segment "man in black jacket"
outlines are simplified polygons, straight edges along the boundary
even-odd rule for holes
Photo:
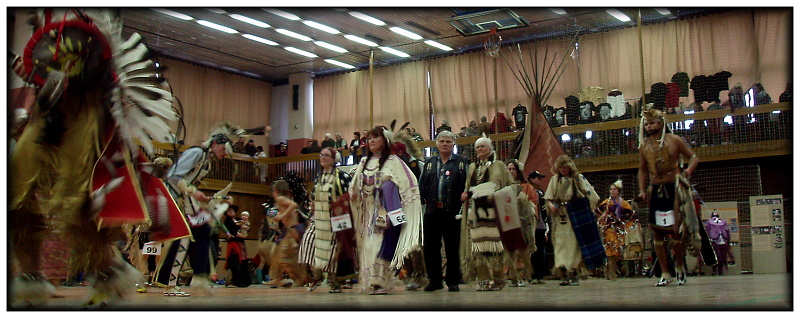
[[[468,163],[467,159],[452,153],[456,137],[451,131],[441,131],[437,137],[436,142],[439,155],[426,160],[420,180],[420,191],[422,202],[425,207],[424,223],[424,240],[423,244],[425,263],[429,280],[429,284],[424,291],[434,291],[443,288],[442,281],[442,271],[441,242],[444,237],[447,262],[447,271],[446,278],[449,291],[459,291],[458,284],[461,280],[460,260],[459,253],[460,227],[461,221],[455,217],[459,214],[462,203],[460,198],[465,186]]]

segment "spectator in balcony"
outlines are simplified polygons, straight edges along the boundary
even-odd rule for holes
[[[353,158],[353,164],[358,164],[356,163],[360,162],[361,155],[360,151],[361,133],[357,131],[356,130],[353,134],[353,138],[350,143],[350,148],[349,148],[351,155]]]
[[[243,137],[239,137],[237,142],[233,144],[233,152],[236,153],[245,153],[245,138]]]
[[[244,153],[252,157],[258,152],[257,148],[254,143],[254,139],[250,139],[245,146],[245,148]]]
[[[466,133],[467,136],[478,136],[482,133],[476,121],[473,120],[469,122]]]
[[[638,173],[639,197],[642,201],[649,202],[650,220],[654,238],[654,248],[660,264],[662,274],[656,286],[658,287],[667,286],[672,280],[669,269],[665,244],[665,239],[670,236],[678,285],[684,285],[686,281],[684,266],[685,247],[696,234],[699,227],[697,223],[689,179],[697,166],[699,159],[682,138],[668,131],[663,113],[655,109],[648,109],[642,113],[639,136],[640,165]],[[682,172],[678,165],[680,156],[689,159],[688,167]],[[644,188],[649,180],[649,188]]]
[[[482,133],[483,134],[490,134],[490,125],[486,116],[482,116],[480,119],[480,123],[478,124],[478,128],[480,132],[479,135]]]
[[[266,180],[268,167],[267,163],[259,162],[255,164],[258,169],[261,182],[265,182]],[[253,156],[257,159],[264,159],[268,157],[262,146],[257,146],[257,151],[255,155]]]
[[[567,155],[561,155],[553,162],[554,174],[549,183],[544,197],[547,201],[548,211],[552,219],[552,240],[554,248],[555,258],[554,268],[558,269],[564,278],[560,286],[579,286],[578,270],[582,261],[590,271],[604,264],[605,254],[602,246],[593,212],[600,198],[589,182],[577,169],[571,158]]]
[[[317,140],[310,140],[308,146],[302,149],[301,152],[303,154],[320,153],[321,149]]]
[[[334,148],[336,147],[336,143],[334,139],[333,140],[333,135],[330,133],[326,133],[322,142],[321,147],[324,148],[329,147]]]
[[[288,155],[288,144],[285,142],[283,141],[279,143],[278,147],[277,151],[278,150],[277,156],[280,157],[284,157]]]
[[[342,155],[345,150],[347,150],[348,146],[347,142],[342,136],[340,133],[336,133],[335,136],[335,144],[334,148],[337,152],[337,156],[340,158],[337,161],[341,162],[342,166],[346,164],[346,159],[347,158]]]
[[[436,134],[438,135],[440,132],[445,131],[451,131],[452,133],[452,129],[450,126],[448,121],[447,120],[443,120],[441,125],[436,129]]]

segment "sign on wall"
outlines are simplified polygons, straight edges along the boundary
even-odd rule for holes
[[[785,236],[784,231],[784,208],[782,195],[769,195],[765,196],[750,196],[753,267],[753,273],[782,273],[786,272]]]

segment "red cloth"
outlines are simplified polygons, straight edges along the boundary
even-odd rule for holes
[[[242,242],[229,241],[227,244],[226,260],[231,260],[234,253],[238,258],[239,262],[246,260],[246,255],[244,251],[244,247]],[[229,270],[229,262],[226,262],[225,268]]]
[[[667,108],[673,108],[678,107],[679,103],[679,99],[680,87],[677,83],[669,83],[665,86],[667,86],[667,92],[665,98],[665,104]]]

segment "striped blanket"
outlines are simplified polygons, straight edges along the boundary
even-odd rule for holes
[[[580,248],[584,263],[589,269],[594,269],[603,266],[606,257],[604,248],[597,227],[594,216],[590,211],[588,198],[580,198],[569,201],[567,205],[567,210],[575,235],[577,241]]]

